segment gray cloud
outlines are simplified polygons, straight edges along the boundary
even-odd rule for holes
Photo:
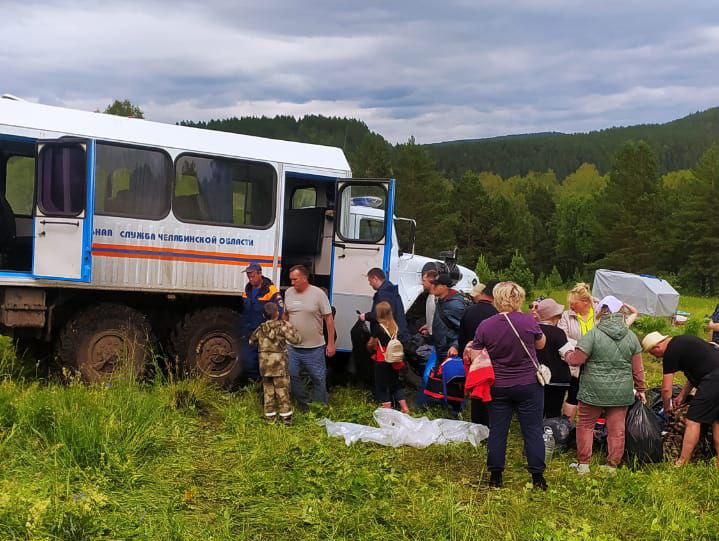
[[[685,3],[644,0],[606,0],[597,4],[564,0],[458,0],[447,2],[363,2],[319,0],[312,2],[265,0],[261,3],[217,0],[202,3],[124,0],[92,5],[74,1],[4,1],[0,32],[0,90],[47,103],[90,109],[102,108],[115,98],[128,98],[142,106],[150,119],[169,121],[252,114],[327,114],[358,117],[392,141],[405,141],[411,134],[423,142],[548,130],[581,131],[619,125],[669,120],[719,103],[719,87],[714,76],[719,44],[719,13],[710,0]]]

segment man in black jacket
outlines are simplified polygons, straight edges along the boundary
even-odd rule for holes
[[[398,291],[398,287],[387,280],[383,270],[378,268],[371,268],[367,274],[368,282],[375,292],[371,311],[359,316],[362,321],[367,321],[371,322],[375,321],[374,309],[378,303],[384,301],[389,303],[392,309],[393,315],[399,328],[398,339],[404,343],[409,339],[409,335],[407,325],[403,303]]]

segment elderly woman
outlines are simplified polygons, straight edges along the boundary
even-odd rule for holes
[[[505,461],[507,436],[513,413],[517,413],[523,436],[525,453],[534,486],[546,491],[547,487],[543,474],[545,469],[542,413],[544,398],[543,388],[536,380],[536,350],[544,347],[546,340],[537,323],[531,316],[520,311],[525,298],[525,290],[514,282],[500,282],[493,290],[494,303],[499,313],[481,322],[477,329],[474,340],[469,347],[473,349],[487,348],[495,374],[495,379],[489,411],[490,431],[488,441],[487,467],[490,472],[490,486],[501,487]]]
[[[575,343],[589,331],[593,328],[598,318],[598,307],[595,300],[592,296],[589,284],[585,283],[577,283],[568,293],[568,303],[570,308],[562,314],[557,326],[564,331],[568,339]],[[571,372],[571,378],[565,405],[562,412],[571,419],[575,417],[577,410],[577,395],[579,387],[579,379],[580,371],[579,367],[572,367]]]
[[[578,420],[576,430],[577,443],[578,473],[589,474],[595,423],[604,410],[608,434],[607,441],[608,448],[607,465],[601,467],[612,474],[623,458],[625,439],[624,427],[628,406],[634,403],[636,390],[642,402],[646,402],[644,372],[641,354],[642,348],[636,336],[626,325],[624,314],[620,312],[621,306],[604,299],[598,304],[598,323],[579,340],[575,351],[566,353],[565,359],[570,366],[584,366],[579,384],[578,399]]]
[[[544,386],[544,418],[560,417],[564,400],[570,385],[571,377],[569,367],[563,360],[564,352],[573,349],[569,344],[565,332],[561,329],[557,325],[564,311],[564,306],[558,303],[553,299],[547,298],[536,303],[535,311],[541,330],[547,339],[546,346],[537,352],[539,361],[549,367],[552,375],[550,383]]]

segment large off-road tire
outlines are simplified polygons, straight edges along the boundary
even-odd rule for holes
[[[155,342],[151,327],[145,315],[138,311],[125,305],[109,303],[101,303],[81,311],[70,318],[59,335],[57,353],[62,365],[79,372],[86,381],[93,382],[104,381],[117,371],[126,370],[127,375],[140,378],[145,369]]]
[[[178,324],[171,337],[171,346],[177,358],[178,366],[182,372],[191,376],[201,377],[226,388],[232,386],[242,373],[241,338],[239,334],[239,313],[227,307],[210,307],[197,310],[186,315]]]

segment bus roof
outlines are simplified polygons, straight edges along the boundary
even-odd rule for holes
[[[350,167],[341,148],[270,139],[205,129],[193,128],[112,115],[50,106],[4,97],[0,101],[0,125],[4,125],[45,132],[41,137],[50,138],[67,135],[119,142],[177,149],[183,151],[188,151],[284,163],[345,172],[349,175]]]

